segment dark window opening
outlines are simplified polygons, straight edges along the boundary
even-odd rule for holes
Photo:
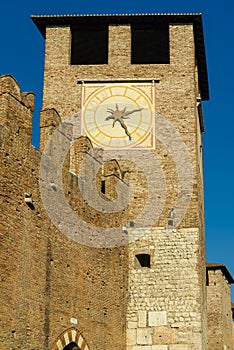
[[[105,180],[101,180],[101,193],[105,194],[106,192],[105,184]]]
[[[76,28],[71,28],[71,34],[72,38],[71,45],[71,64],[74,65],[108,64],[108,25],[100,26],[87,26]]]
[[[80,350],[79,346],[74,342],[69,343],[66,347],[65,345],[65,348],[62,350]]]
[[[209,286],[209,274],[207,268],[206,271],[206,286]]]
[[[168,225],[169,227],[173,227],[174,225],[174,223],[172,219],[168,220]]]
[[[137,254],[136,257],[137,266],[143,267],[147,267],[150,268],[150,255],[148,254]]]
[[[170,64],[169,49],[169,23],[160,23],[152,25],[147,26],[133,25],[132,27],[131,36],[132,34],[131,62],[134,64]]]

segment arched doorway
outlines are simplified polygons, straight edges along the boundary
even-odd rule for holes
[[[51,349],[52,350],[90,350],[90,349],[85,339],[78,329],[74,327],[70,327],[72,328],[67,329],[61,333],[55,342]]]
[[[79,348],[78,345],[74,342],[69,343],[68,346],[67,344],[63,350],[80,350],[80,346]]]

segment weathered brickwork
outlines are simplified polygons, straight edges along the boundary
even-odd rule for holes
[[[73,326],[82,337],[91,349],[114,349],[123,347],[125,337],[124,326],[126,310],[125,300],[128,271],[128,257],[124,248],[108,249],[89,248],[71,241],[56,229],[51,222],[44,209],[39,190],[39,177],[40,151],[31,146],[31,107],[26,106],[17,83],[11,76],[1,76],[1,139],[1,185],[0,189],[1,199],[1,221],[0,226],[1,242],[1,294],[0,321],[0,339],[1,349],[35,349],[42,350],[55,348],[56,340],[67,329]],[[32,195],[33,206],[25,204],[25,193]],[[70,174],[65,181],[65,187],[72,183]]]
[[[47,23],[40,19],[46,33],[43,108],[41,112],[41,152],[31,145],[32,117],[34,94],[22,92],[12,76],[0,76],[0,130],[1,174],[0,192],[2,220],[0,224],[1,246],[1,298],[4,302],[0,309],[1,349],[54,350],[76,350],[104,350],[193,350],[220,349],[217,344],[231,350],[231,338],[230,279],[226,280],[221,270],[208,270],[209,286],[206,288],[206,274],[204,232],[202,145],[203,122],[201,109],[198,105],[201,100],[199,75],[195,53],[197,49],[193,21],[172,21],[169,27],[170,39],[170,64],[131,64],[131,19],[126,23],[112,23],[111,18],[107,18],[109,26],[108,64],[92,65],[71,65],[71,31],[69,23]],[[77,81],[111,81],[124,80],[155,80],[156,90],[155,120],[157,137],[157,125],[160,116],[167,119],[179,134],[190,156],[193,174],[193,184],[191,200],[183,219],[177,227],[173,226],[173,210],[178,199],[180,181],[175,157],[159,139],[150,154],[142,153],[141,160],[142,168],[125,159],[103,159],[103,150],[95,147],[87,136],[83,135],[74,141],[64,160],[62,170],[62,186],[66,201],[77,215],[89,228],[88,235],[81,227],[75,227],[79,235],[85,239],[82,243],[70,239],[54,226],[41,196],[40,187],[44,180],[40,167],[48,141],[61,122],[75,114],[80,117],[82,98],[82,84]],[[149,194],[146,174],[152,167],[151,154],[155,155],[164,175],[166,190],[164,207],[159,218],[155,218],[157,208],[151,208],[147,213],[147,220],[152,224],[137,225],[138,216],[146,205]],[[118,199],[117,187],[120,183],[126,196],[131,186],[131,195],[127,206],[116,213],[95,209],[94,188],[105,204]],[[55,176],[51,181],[47,194],[52,197],[61,190],[57,180],[60,164],[60,155],[53,146],[47,157],[54,160]],[[113,239],[113,247],[106,246],[110,233],[108,229],[121,227],[122,246],[119,246],[118,236]],[[75,132],[72,124],[67,122],[59,132],[69,144]],[[90,183],[82,183],[80,172],[87,159],[92,160],[91,167],[82,169],[92,174]],[[95,226],[103,229],[100,246],[92,246],[95,236]],[[63,220],[66,211],[57,203],[53,209],[55,214]],[[181,150],[181,143],[174,146],[178,155]],[[216,325],[216,315],[221,321]],[[94,177],[96,167],[100,168]],[[157,181],[152,186],[158,188]],[[72,229],[76,223],[70,222]],[[88,197],[94,200],[90,204]]]
[[[208,326],[208,340],[209,338],[208,347],[209,350],[224,349],[233,349],[232,338],[232,326],[233,328],[232,313],[230,299],[230,283],[233,283],[233,280],[226,268],[222,265],[216,264],[207,264],[207,294]]]
[[[205,260],[203,226],[203,192],[201,175],[202,173],[200,157],[201,140],[196,98],[200,98],[197,86],[197,70],[195,62],[195,51],[193,24],[175,24],[170,26],[170,65],[131,65],[131,34],[130,25],[109,25],[109,48],[108,65],[77,66],[69,64],[70,54],[71,33],[69,26],[47,27],[46,32],[46,46],[43,108],[56,108],[62,120],[64,120],[81,109],[81,88],[76,81],[85,80],[146,79],[156,79],[160,81],[156,85],[156,109],[162,116],[166,117],[179,132],[190,153],[193,165],[194,181],[194,190],[190,206],[180,227],[194,228],[198,232],[195,240],[193,236],[193,251],[195,255],[195,261],[192,268],[196,270],[196,278],[197,288],[193,288],[190,281],[190,286],[196,295],[197,304],[193,312],[197,313],[197,324],[191,333],[191,339],[184,342],[195,348],[205,348],[206,344],[205,327],[206,319],[205,308],[199,311],[201,304],[205,306]],[[164,145],[158,142],[156,146],[156,153],[161,162],[167,185],[167,195],[166,204],[157,226],[166,226],[170,217],[170,212],[176,202],[178,183],[174,162]],[[116,224],[126,224],[126,216],[129,221],[134,220],[132,213],[138,212],[144,204],[144,192],[143,197],[138,194],[139,204],[135,203],[126,211],[116,219],[114,215],[112,222],[116,220]],[[90,208],[88,212],[90,223],[106,222]],[[190,313],[178,308],[178,314],[188,322]],[[136,181],[134,188],[145,188],[141,175]],[[126,163],[120,164],[121,171],[133,172]],[[181,242],[186,243],[186,236],[175,242],[176,246]],[[168,310],[164,300],[161,306],[162,310]],[[146,167],[151,165],[146,158],[144,162]],[[163,276],[156,274],[154,278],[163,279]],[[129,284],[130,288],[134,284],[130,277]],[[154,301],[158,305],[158,298],[155,294]],[[85,207],[79,204],[76,209],[78,210]],[[147,289],[147,279],[142,285]],[[157,310],[153,304],[151,310]],[[168,298],[175,298],[169,293]],[[171,273],[176,274],[173,267]],[[129,312],[132,304],[128,304]],[[138,346],[136,341],[133,346]],[[59,40],[59,51],[57,44]],[[185,325],[181,324],[183,330]],[[127,181],[131,181],[131,177]]]
[[[109,27],[109,65],[78,66],[69,64],[70,60],[70,45],[71,39],[70,27],[47,27],[46,41],[43,105],[43,109],[55,108],[63,121],[81,110],[81,86],[77,84],[77,80],[101,80],[108,79],[109,81],[117,79],[159,79],[160,83],[156,84],[156,109],[163,117],[167,118],[180,133],[192,157],[194,177],[194,188],[198,188],[197,150],[195,146],[197,138],[197,111],[196,100],[198,96],[195,87],[196,72],[195,65],[193,29],[193,25],[171,25],[170,30],[170,65],[136,65],[130,64],[130,51],[125,48],[130,39],[130,26],[118,26]],[[190,209],[187,213],[184,224],[185,227],[197,227],[202,219],[199,214],[198,205],[198,191],[195,191],[190,205]],[[157,155],[164,161],[165,173],[172,173],[175,166],[165,157],[169,156],[167,150],[157,150]],[[169,180],[172,190],[168,185],[168,193],[169,197],[174,193],[178,183],[172,184],[176,177],[171,175]],[[43,145],[45,142],[44,132],[49,132],[43,125],[41,130]],[[118,45],[114,45],[117,30],[122,40],[118,40]],[[173,203],[168,203],[167,213],[173,207]],[[119,55],[119,51],[124,51],[125,55]]]

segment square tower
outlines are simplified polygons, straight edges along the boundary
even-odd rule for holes
[[[31,16],[34,22],[46,40],[43,101],[43,109],[41,113],[41,150],[46,148],[56,126],[68,124],[72,126],[72,141],[69,166],[74,182],[82,183],[76,191],[76,200],[85,199],[76,211],[89,228],[89,243],[81,241],[77,243],[99,250],[104,248],[103,263],[106,267],[118,248],[120,260],[124,259],[123,269],[109,271],[109,276],[103,280],[104,285],[109,285],[105,291],[119,298],[122,308],[116,317],[116,322],[101,321],[105,342],[96,339],[88,320],[81,320],[80,329],[91,349],[162,350],[199,350],[207,348],[206,313],[206,300],[203,191],[202,134],[204,130],[201,101],[209,99],[209,93],[201,14],[152,14],[147,15],[113,15]],[[69,349],[59,340],[54,349]],[[97,320],[99,316],[91,311],[90,318]],[[70,190],[70,204],[75,201]],[[94,270],[96,265],[94,257],[92,264]],[[120,288],[123,292],[122,299],[119,295]],[[107,334],[115,334],[112,340]]]

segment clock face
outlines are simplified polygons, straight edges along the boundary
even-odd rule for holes
[[[82,118],[83,124],[83,131],[91,140],[94,144],[104,148],[124,148],[135,147],[143,142],[149,135],[152,130],[153,124],[153,116],[152,105],[149,99],[144,92],[134,87],[125,85],[111,85],[99,89],[90,95],[83,108]]]

